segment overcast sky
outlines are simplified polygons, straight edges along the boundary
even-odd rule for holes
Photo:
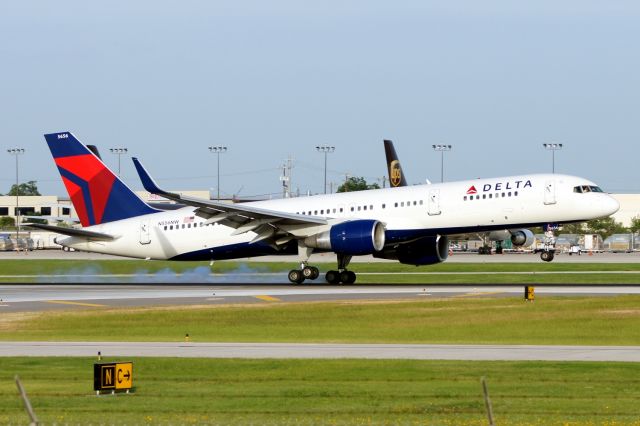
[[[432,151],[431,144],[452,144],[454,149],[445,156],[445,180],[452,180],[551,171],[551,154],[541,146],[547,141],[565,144],[556,157],[556,171],[591,178],[609,192],[640,192],[638,165],[640,122],[640,3],[633,1],[361,1],[102,1],[13,1],[0,4],[0,131],[2,135],[0,162],[0,194],[8,191],[15,178],[14,160],[5,149],[19,146],[28,150],[21,159],[21,181],[37,180],[42,193],[66,195],[42,134],[69,130],[85,143],[98,145],[108,165],[117,168],[117,159],[107,149],[126,146],[164,187],[175,189],[216,189],[216,158],[206,147],[223,144],[229,149],[221,158],[221,188],[223,194],[255,195],[281,192],[280,167],[289,154],[294,158],[293,188],[314,193],[323,191],[323,157],[314,147],[322,143],[337,147],[329,157],[328,180],[339,183],[347,173],[373,180],[386,174],[382,138],[394,140],[409,183],[440,180],[440,154]],[[142,189],[129,157],[122,159],[123,178],[133,189]]]

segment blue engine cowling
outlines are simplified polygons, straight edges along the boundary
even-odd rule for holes
[[[415,265],[427,265],[440,263],[448,258],[449,250],[449,244],[448,237],[444,236],[431,236],[424,237],[410,243],[400,245],[396,248],[387,252],[387,251],[373,256],[383,258],[397,260],[401,263]]]
[[[384,248],[385,240],[385,230],[384,226],[381,222],[374,220],[355,220],[345,222],[332,226],[328,231],[308,237],[304,240],[305,245],[308,247],[330,250],[336,253],[348,255],[366,255],[373,254],[380,251]]]

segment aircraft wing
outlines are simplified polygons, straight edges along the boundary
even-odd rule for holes
[[[92,240],[96,240],[111,241],[116,239],[118,237],[111,235],[82,229],[74,228],[70,228],[34,223],[26,223],[22,226],[26,226],[53,232],[68,236],[84,238]]]
[[[294,229],[312,228],[329,224],[326,219],[318,217],[282,212],[239,204],[230,204],[168,192],[158,186],[137,158],[132,158],[134,164],[145,189],[149,192],[180,203],[186,205],[197,207],[196,214],[201,217],[207,218],[208,222],[217,222],[236,229],[235,234],[253,231],[259,234],[255,241],[273,236],[278,231],[290,232]]]

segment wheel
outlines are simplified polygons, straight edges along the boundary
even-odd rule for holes
[[[350,271],[345,270],[341,272],[340,272],[339,276],[340,278],[340,282],[344,284],[349,284],[349,282],[350,278],[351,278],[349,273]]]
[[[315,280],[316,279],[320,276],[320,272],[318,268],[316,267],[311,267],[311,268],[313,271],[313,276],[312,274],[311,280]]]
[[[302,271],[300,270],[290,270],[288,274],[288,278],[292,283],[296,284],[300,284],[304,281],[304,277]]]
[[[313,268],[307,266],[302,269],[302,275],[303,275],[305,279],[313,279],[312,277],[314,273]]]
[[[543,261],[547,262],[551,262],[554,258],[554,253],[550,251],[543,251],[540,256]]]
[[[320,273],[318,267],[308,266],[302,270],[302,274],[306,280],[307,279],[314,280],[318,278]]]
[[[338,284],[340,281],[339,273],[337,271],[331,270],[327,272],[325,276],[325,280],[330,284]]]
[[[356,280],[356,274],[352,271],[347,271],[348,280],[342,282],[345,284],[354,284]]]

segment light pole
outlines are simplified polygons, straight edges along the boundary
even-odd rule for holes
[[[209,146],[208,149],[213,153],[217,154],[217,199],[219,202],[220,198],[220,154],[226,152],[228,148],[225,146]]]
[[[440,151],[441,153],[441,182],[445,181],[444,180],[444,153],[445,151],[449,151],[452,149],[452,145],[436,144],[437,145],[432,145],[432,148],[436,151]]]
[[[558,143],[543,143],[543,147],[548,150],[552,151],[552,173],[556,174],[555,173],[555,151],[560,150],[562,149],[563,145],[564,144]]]
[[[335,151],[335,146],[321,145],[323,146],[316,146],[317,151],[320,153],[324,153],[324,193],[327,194],[327,154],[332,153]]]
[[[20,230],[20,221],[19,198],[19,155],[25,154],[25,149],[21,148],[12,148],[7,150],[8,153],[15,156],[16,170],[16,205],[15,209],[16,221],[16,247],[18,247],[18,238]]]
[[[121,156],[125,154],[127,154],[128,150],[127,148],[119,147],[117,148],[110,148],[110,152],[118,156],[118,177],[120,177],[121,171]]]

